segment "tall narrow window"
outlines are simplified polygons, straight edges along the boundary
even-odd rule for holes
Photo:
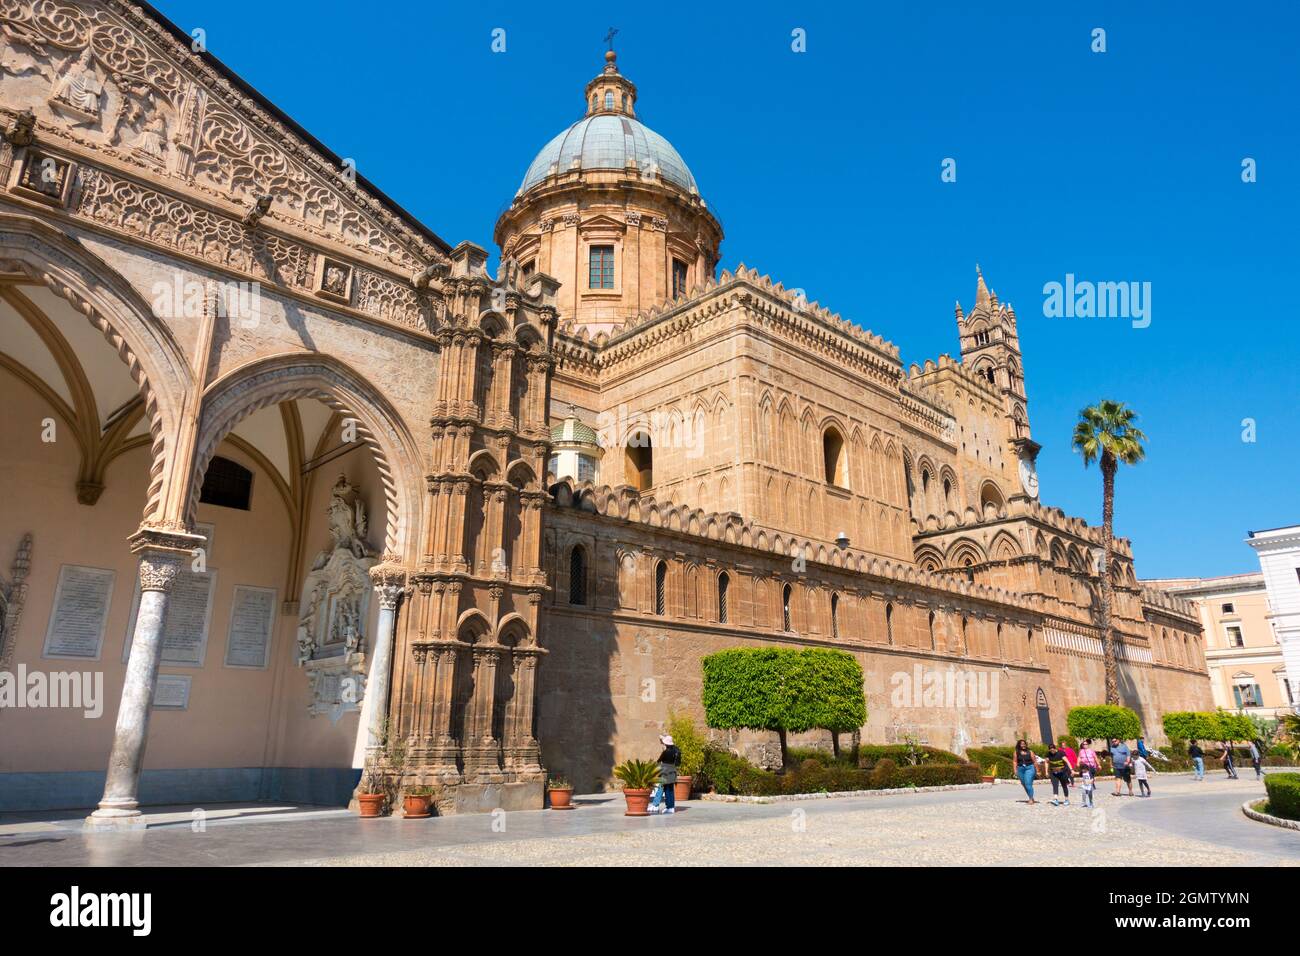
[[[931,642],[931,649],[937,649],[937,645],[935,631],[935,616],[934,612],[930,612],[928,618],[930,642]]]
[[[666,615],[666,587],[667,567],[665,562],[661,561],[656,565],[655,588],[655,615],[662,616]]]
[[[718,576],[718,621],[721,623],[728,623],[729,615],[728,607],[729,585],[729,576],[725,571]]]
[[[827,428],[823,435],[824,478],[827,483],[840,487],[848,487],[848,477],[847,456],[843,439],[839,432],[834,428]]]
[[[830,607],[831,615],[831,632],[833,638],[838,639],[839,635],[838,620],[838,612],[839,598],[838,594],[832,594]]]
[[[792,631],[791,608],[792,587],[788,584],[784,586],[782,599],[783,607],[783,631],[788,632]]]
[[[589,289],[614,289],[614,247],[610,245],[594,245],[589,248]]]
[[[613,110],[615,101],[613,91],[606,91],[604,98],[604,108],[608,110]]]
[[[687,288],[687,265],[679,259],[672,259],[672,295],[674,298],[685,295]]]
[[[586,569],[587,563],[584,549],[580,546],[574,546],[570,554],[569,604],[574,605],[586,605]]]
[[[887,643],[891,645],[895,642],[892,628],[892,619],[893,611],[892,604],[887,604],[885,610],[886,629]]]
[[[648,491],[653,485],[653,447],[650,435],[645,432],[639,432],[629,437],[625,453],[625,482],[638,491]]]
[[[961,623],[962,647],[962,652],[964,656],[969,656],[968,621],[967,617],[963,617]]]

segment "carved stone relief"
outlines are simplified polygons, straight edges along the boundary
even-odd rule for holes
[[[379,561],[364,540],[368,529],[366,511],[359,491],[341,476],[332,491],[328,514],[332,544],[317,555],[306,578],[299,605],[301,613],[297,634],[297,663],[306,669],[311,688],[310,714],[338,714],[358,710],[364,698],[368,650],[365,633],[372,587],[368,570]]]

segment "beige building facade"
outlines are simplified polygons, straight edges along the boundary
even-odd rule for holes
[[[1266,717],[1292,712],[1296,704],[1295,690],[1288,676],[1281,646],[1270,618],[1270,608],[1264,575],[1260,572],[1200,579],[1167,579],[1143,582],[1195,603],[1206,639],[1205,655],[1216,707]]]
[[[366,761],[402,785],[433,784],[441,812],[540,806],[546,772],[564,773],[581,789],[608,785],[615,762],[649,753],[671,710],[700,713],[700,656],[725,646],[829,646],[855,654],[868,678],[867,740],[921,739],[946,748],[1062,732],[1068,707],[1101,700],[1103,681],[1098,626],[1100,530],[1040,502],[1016,315],[978,275],[970,309],[956,308],[959,355],[906,366],[891,343],[747,268],[717,272],[723,231],[679,154],[635,118],[637,92],[611,55],[583,93],[588,115],[541,150],[494,232],[503,256],[494,276],[481,246],[445,243],[155,14],[121,0],[61,0],[0,10],[0,387],[8,412],[0,421],[0,705],[0,809],[96,806],[92,826],[136,826],[140,803],[266,799],[345,804]],[[1118,538],[1113,569],[1122,696],[1157,737],[1161,712],[1212,706],[1201,624],[1191,603],[1137,583],[1131,543]],[[767,760],[770,741],[740,734],[730,744]],[[936,674],[976,696],[926,695]]]

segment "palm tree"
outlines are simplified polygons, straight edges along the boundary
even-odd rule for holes
[[[1111,623],[1114,587],[1111,571],[1113,536],[1113,512],[1115,479],[1119,464],[1137,464],[1144,456],[1145,434],[1134,425],[1137,413],[1120,402],[1102,400],[1099,404],[1082,409],[1072,437],[1072,447],[1082,454],[1085,468],[1098,459],[1103,479],[1103,531],[1102,592],[1100,612],[1105,673],[1106,703],[1119,705],[1116,658]]]

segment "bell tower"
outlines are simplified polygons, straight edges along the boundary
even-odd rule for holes
[[[956,321],[959,333],[961,361],[1001,396],[1007,439],[1018,459],[1022,488],[1032,497],[1037,497],[1037,479],[1034,464],[1040,445],[1031,439],[1023,367],[1014,308],[1009,304],[1000,303],[996,293],[987,286],[981,270],[977,264],[977,286],[975,302],[970,312],[964,315],[959,301],[956,305]]]

